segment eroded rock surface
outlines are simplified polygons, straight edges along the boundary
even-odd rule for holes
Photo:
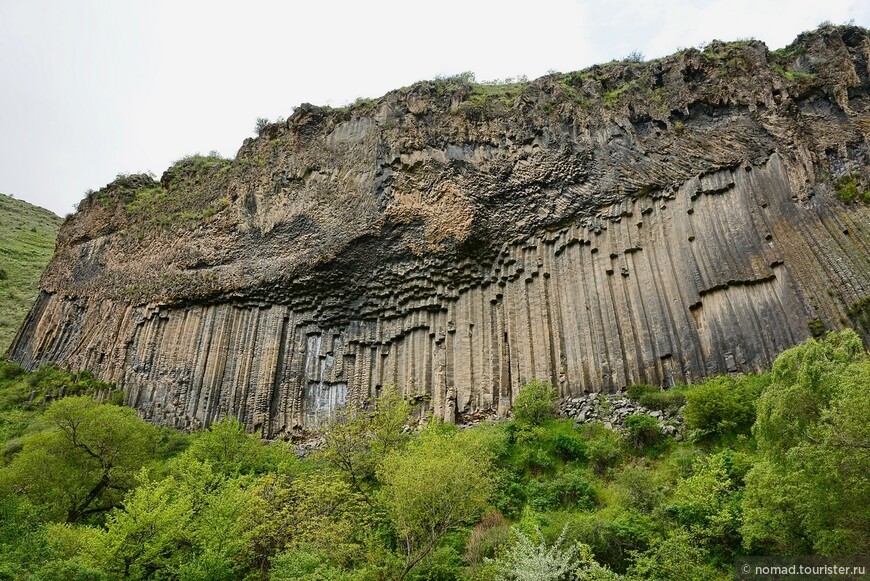
[[[274,124],[243,145],[234,161],[197,157],[177,163],[157,182],[146,176],[128,176],[89,196],[61,230],[56,254],[42,281],[42,292],[8,354],[29,368],[51,363],[90,371],[123,387],[129,404],[154,421],[182,428],[198,428],[235,414],[252,430],[271,438],[316,425],[337,406],[363,402],[385,385],[396,385],[434,415],[452,422],[464,414],[507,411],[521,384],[533,378],[552,381],[564,398],[617,390],[632,383],[670,384],[768,366],[780,351],[825,330],[863,323],[870,293],[870,207],[859,198],[868,187],[870,36],[857,27],[825,27],[772,54],[761,42],[716,43],[649,63],[613,63],[566,75],[554,74],[523,85],[493,87],[448,80],[425,82],[338,111],[303,104],[286,123]]]

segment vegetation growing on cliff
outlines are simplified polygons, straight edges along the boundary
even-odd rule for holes
[[[80,204],[80,208],[97,206],[118,212],[118,228],[141,237],[150,232],[169,231],[175,233],[179,228],[192,226],[210,218],[227,207],[230,201],[227,192],[233,161],[222,157],[216,151],[205,155],[195,154],[179,159],[163,173],[159,181],[151,174],[118,174],[114,180],[98,191],[89,191]]]
[[[37,294],[40,275],[48,263],[53,253],[58,230],[62,220],[51,212],[5,195],[0,194],[0,305],[0,356],[5,352]]]
[[[770,373],[736,378],[724,377],[681,389],[691,441],[674,442],[641,417],[620,434],[596,424],[580,425],[551,417],[554,392],[539,382],[523,392],[518,419],[464,430],[435,422],[414,436],[404,428],[408,405],[388,391],[369,412],[355,412],[332,423],[321,451],[301,460],[287,443],[261,444],[232,419],[192,436],[153,427],[137,419],[130,410],[80,395],[58,399],[64,393],[106,394],[108,385],[55,370],[28,375],[13,365],[0,366],[0,389],[5,450],[0,475],[0,571],[4,578],[173,579],[730,579],[733,557],[745,554],[848,555],[870,553],[870,509],[867,505],[870,439],[866,419],[870,413],[870,361],[857,335],[849,331],[801,344],[780,356]],[[634,389],[634,397],[649,395],[649,389]]]

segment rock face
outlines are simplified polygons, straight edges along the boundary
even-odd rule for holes
[[[305,105],[243,145],[234,161],[197,156],[174,164],[158,182],[147,176],[126,176],[87,197],[62,227],[55,256],[41,282],[42,291],[7,356],[29,368],[51,363],[89,371],[124,388],[128,404],[153,421],[184,428],[199,428],[228,415],[238,416],[250,429],[270,438],[315,425],[337,406],[363,402],[385,385],[396,385],[430,413],[452,422],[469,413],[507,411],[521,384],[533,378],[552,381],[564,398],[617,390],[631,383],[692,382],[711,374],[761,369],[783,350],[817,333],[866,321],[870,290],[870,210],[862,198],[868,182],[868,132],[870,128],[870,36],[858,27],[823,27],[772,53],[760,42],[717,43],[649,63],[617,62],[510,86],[477,85],[460,78],[425,82],[338,110]]]

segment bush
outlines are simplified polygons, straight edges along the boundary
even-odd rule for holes
[[[472,566],[473,572],[488,559],[494,558],[501,548],[507,545],[511,539],[510,526],[502,514],[496,510],[488,510],[483,516],[481,520],[473,529],[468,539],[464,559]]]
[[[463,559],[461,554],[455,546],[441,544],[433,550],[405,577],[410,581],[453,581],[458,579],[457,573],[463,565]],[[348,581],[360,579],[358,575],[347,577]],[[342,581],[339,577],[335,581]]]
[[[535,510],[544,512],[561,508],[576,510],[587,510],[595,507],[595,491],[584,471],[574,469],[562,473],[550,480],[530,480],[527,486],[527,502]]]
[[[631,562],[631,554],[649,549],[661,536],[661,524],[652,516],[624,510],[617,507],[613,507],[594,512],[568,514],[565,523],[559,519],[545,532],[549,532],[555,528],[567,525],[571,540],[590,546],[597,561],[619,572],[624,572]]]
[[[255,124],[255,132],[258,136],[262,135],[263,131],[269,126],[270,122],[269,118],[262,117],[258,117]]]
[[[651,448],[657,447],[664,440],[664,435],[658,421],[654,418],[645,414],[635,414],[625,418],[624,423],[626,430],[625,436],[627,444],[633,449],[637,451],[642,451]]]
[[[663,486],[652,470],[636,465],[627,465],[615,475],[613,484],[619,504],[625,508],[644,513],[652,513],[664,499]]]
[[[514,468],[521,472],[535,474],[550,473],[564,464],[575,463],[585,463],[588,458],[586,442],[569,420],[549,420],[539,425],[529,425],[511,421],[506,425],[513,438],[513,447],[508,460]]]
[[[709,555],[702,549],[697,547],[690,535],[682,530],[679,530],[662,542],[657,543],[644,553],[638,554],[628,572],[628,578],[633,579],[643,579],[655,581],[670,581],[674,579],[697,580],[720,580],[731,579],[731,575],[725,575],[708,563]]]
[[[686,390],[685,386],[675,386],[668,390],[664,391],[657,387],[646,384],[635,384],[627,388],[627,396],[640,405],[650,410],[676,412],[686,403]]]
[[[573,434],[559,433],[554,437],[553,442],[554,451],[565,461],[578,461],[585,462],[587,459],[587,446],[581,437],[577,434]]]
[[[708,442],[733,438],[740,434],[749,435],[755,419],[755,404],[765,386],[770,383],[770,374],[744,376],[738,379],[728,376],[716,377],[691,388],[687,393],[687,404],[683,411],[687,428],[692,439],[698,442]]]
[[[552,546],[548,547],[542,535],[537,531],[537,539],[534,540],[515,528],[516,543],[498,560],[498,567],[500,571],[499,579],[522,581],[556,581],[567,578],[579,563],[579,546],[563,546],[564,532]]]
[[[19,365],[11,362],[0,361],[0,381],[16,379],[25,373],[23,368]]]
[[[648,384],[634,384],[626,387],[626,394],[632,401],[639,402],[640,398],[650,393],[659,391],[659,388]]]
[[[665,511],[682,529],[691,534],[694,544],[706,548],[715,561],[723,564],[731,561],[739,549],[741,541],[739,529],[742,519],[741,499],[743,494],[729,474],[730,459],[727,454],[720,453],[700,460],[696,465],[694,475],[678,482],[674,495]]]
[[[546,420],[556,417],[556,405],[557,394],[555,388],[549,383],[536,380],[532,380],[520,388],[519,393],[513,404],[513,413],[516,420],[521,423],[535,425],[540,424]]]
[[[859,198],[865,203],[870,202],[870,191],[864,190],[859,187],[860,185],[858,178],[852,174],[848,174],[838,179],[835,183],[836,193],[839,199],[848,205]]]
[[[584,426],[583,433],[587,440],[587,449],[589,462],[591,467],[596,474],[602,474],[609,468],[616,466],[619,462],[621,458],[620,436],[599,423]]]
[[[342,573],[341,569],[330,563],[327,556],[316,552],[311,552],[301,549],[291,549],[275,556],[272,560],[270,579],[274,581],[285,580],[309,580],[309,581],[350,579],[350,576]]]
[[[237,418],[229,417],[211,425],[208,430],[199,433],[190,445],[188,453],[198,460],[204,462],[209,462],[217,473],[232,476],[258,472],[261,452],[264,447],[252,436],[246,434],[244,427]]]

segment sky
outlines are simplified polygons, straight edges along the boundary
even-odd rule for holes
[[[119,173],[152,172],[159,177],[174,161],[189,154],[215,152],[233,158],[245,138],[252,136],[257,117],[288,117],[299,103],[342,106],[360,97],[373,98],[420,80],[470,71],[481,81],[526,75],[530,80],[552,71],[569,72],[641,51],[648,60],[711,41],[757,38],[773,49],[788,45],[799,33],[826,21],[870,26],[870,3],[866,0],[789,1],[785,0],[439,0],[433,3],[408,0],[227,1],[213,0],[0,0],[0,192],[49,209],[62,216],[71,212],[88,189],[100,189]]]

